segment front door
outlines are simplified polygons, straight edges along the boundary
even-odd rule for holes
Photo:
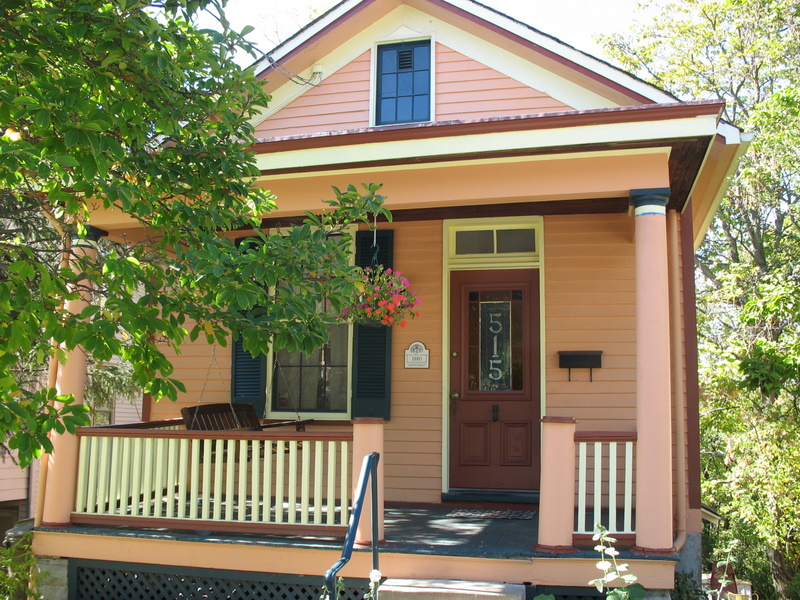
[[[538,490],[539,472],[540,365],[539,360],[539,273],[536,269],[485,271],[455,271],[451,273],[450,408],[450,487],[454,488]]]

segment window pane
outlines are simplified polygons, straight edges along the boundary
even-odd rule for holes
[[[381,84],[381,97],[385,98],[388,96],[395,96],[397,92],[397,76],[394,74],[382,75],[380,82]]]
[[[329,343],[330,351],[330,366],[347,366],[348,339],[349,327],[345,324],[330,326],[330,339]]]
[[[485,254],[494,252],[493,230],[482,230],[478,231],[456,231],[456,255],[467,254]]]
[[[298,409],[298,402],[301,378],[300,376],[301,368],[281,366],[276,368],[273,374],[273,390],[272,409],[279,411],[289,411]]]
[[[328,395],[329,406],[328,410],[339,412],[345,412],[347,409],[347,367],[334,367],[330,369],[329,397]]]
[[[385,99],[380,102],[380,112],[378,118],[378,123],[391,123],[397,121],[396,110],[396,99]]]
[[[412,120],[412,101],[410,97],[401,97],[397,99],[397,109],[396,122],[408,122]]]
[[[397,72],[397,57],[398,53],[397,49],[391,48],[381,49],[381,73],[393,73]]]
[[[527,252],[535,252],[535,234],[533,229],[511,229],[507,230],[501,229],[497,231],[497,253]]]
[[[414,48],[414,68],[417,70],[430,68],[430,47],[429,43],[424,43],[426,44],[419,45]]]
[[[414,92],[413,88],[414,76],[413,72],[405,72],[397,75],[397,92],[399,96],[411,96]]]
[[[416,71],[413,75],[413,90],[414,94],[426,94],[426,99],[430,89],[430,74],[428,70]]]
[[[429,120],[429,96],[424,95],[422,96],[415,96],[413,103],[413,120],[420,121]]]

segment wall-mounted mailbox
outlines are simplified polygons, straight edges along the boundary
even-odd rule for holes
[[[596,368],[601,368],[602,364],[602,351],[559,351],[559,367],[569,369],[569,379],[571,382],[571,370],[574,368],[588,368],[590,371],[590,382],[593,378],[592,370]]]

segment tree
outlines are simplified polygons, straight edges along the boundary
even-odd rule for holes
[[[41,452],[53,449],[46,435],[87,423],[86,409],[28,374],[45,371],[52,357],[62,361],[67,352],[79,348],[99,364],[118,356],[132,365],[133,382],[156,398],[175,399],[183,384],[171,378],[172,367],[161,349],[201,336],[225,346],[231,335],[241,337],[245,349],[255,354],[269,347],[308,351],[326,341],[330,312],[316,310],[323,298],[337,310],[354,294],[354,273],[348,262],[348,238],[329,234],[372,213],[386,214],[376,185],[337,191],[327,210],[284,235],[267,235],[260,229],[261,216],[275,208],[275,197],[258,185],[250,120],[268,99],[253,73],[232,61],[236,50],[250,47],[240,34],[229,29],[219,0],[5,0],[0,7],[0,220],[0,429],[24,465]],[[92,237],[92,213],[105,210],[123,210],[142,231],[133,239],[116,237],[99,241],[96,258],[77,250]],[[219,31],[197,29],[191,20],[202,10],[211,11],[220,22]],[[64,303],[90,291],[94,301],[79,314],[70,314]],[[251,235],[251,241],[238,245],[232,239]]]
[[[800,274],[795,266],[800,258],[800,198],[799,121],[800,6],[793,0],[687,0],[650,5],[656,16],[649,24],[638,27],[633,36],[606,38],[606,48],[623,66],[684,99],[725,99],[725,120],[757,134],[697,257],[702,399],[701,415],[705,500],[717,506],[731,525],[732,534],[747,542],[739,548],[752,548],[755,540],[769,566],[776,594],[782,598],[797,597],[791,586],[800,566],[799,514],[800,488],[794,475],[800,468],[800,455],[795,451],[800,429],[798,402],[800,395]],[[754,556],[740,556],[740,569],[747,570],[754,561]],[[758,590],[763,598],[768,590]]]

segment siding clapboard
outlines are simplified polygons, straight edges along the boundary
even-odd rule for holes
[[[442,362],[442,267],[441,262],[443,237],[441,221],[427,221],[414,223],[395,223],[391,225],[395,232],[395,268],[409,278],[412,288],[423,301],[419,306],[420,317],[408,323],[405,328],[395,327],[393,331],[392,382],[392,417],[385,428],[385,497],[387,501],[438,502],[441,498],[442,438],[441,398]],[[404,352],[413,341],[422,341],[430,352],[430,365],[428,369],[404,369]]]
[[[545,267],[546,395],[546,415],[576,417],[580,431],[635,431],[636,340],[635,335],[635,260],[632,218],[624,214],[607,215],[577,215],[544,217]],[[558,352],[567,350],[603,350],[602,368],[593,370],[591,382],[588,369],[573,369],[570,382],[568,370],[558,368]]]

